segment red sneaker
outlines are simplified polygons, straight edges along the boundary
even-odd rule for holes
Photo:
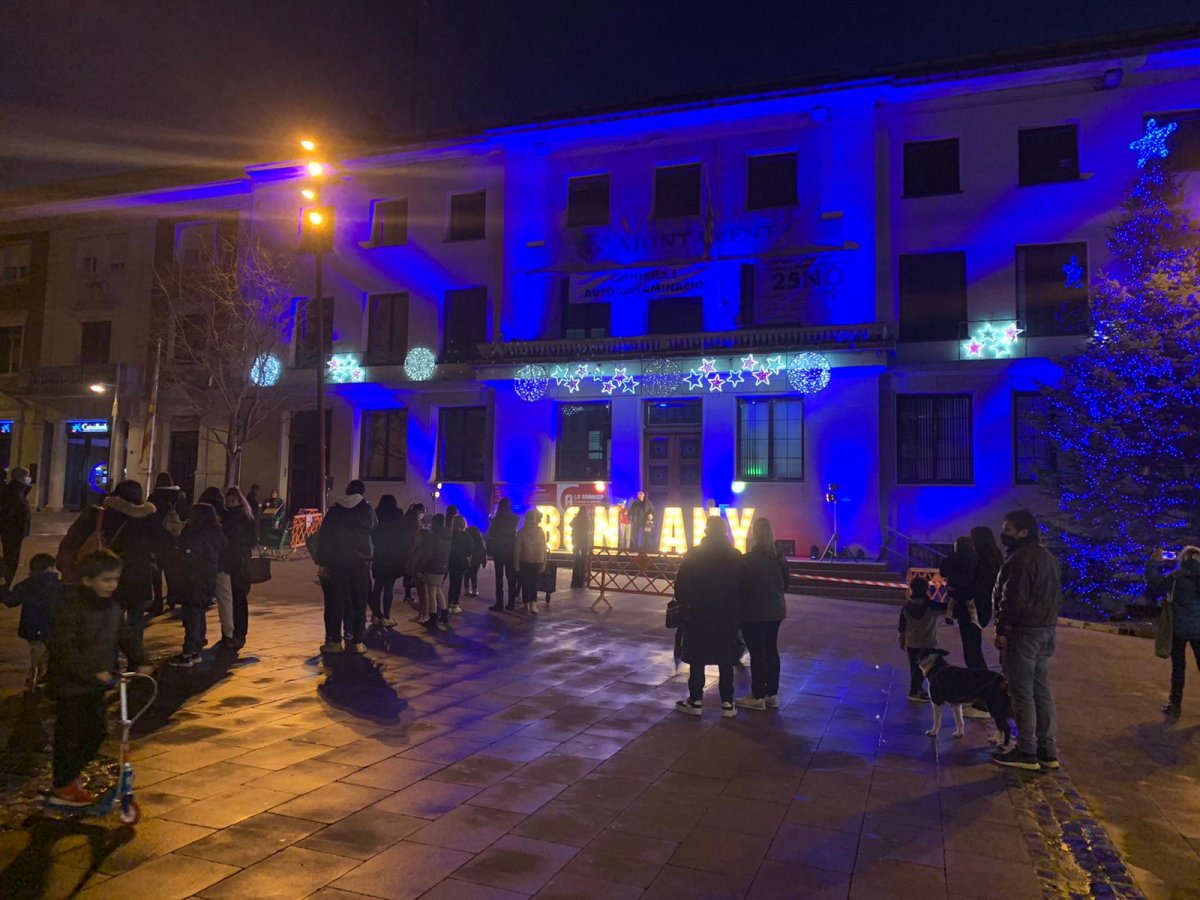
[[[54,790],[53,795],[55,801],[62,805],[80,807],[91,806],[96,802],[96,798],[83,785],[81,779],[77,778],[63,787]]]

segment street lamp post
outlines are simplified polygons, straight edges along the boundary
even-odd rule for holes
[[[322,177],[326,174],[327,167],[313,157],[307,164],[306,169],[310,178],[310,184],[302,192],[302,196],[313,204],[306,214],[305,231],[313,236],[317,340],[317,394],[318,444],[319,509],[322,514],[326,512],[328,487],[327,456],[328,437],[326,425],[326,402],[325,398],[326,370],[328,355],[324,335],[325,303],[323,292],[323,258],[326,230],[331,226],[322,211],[320,190]],[[302,149],[310,155],[316,151],[317,145],[313,140],[305,139],[300,142]],[[310,324],[306,305],[306,327]]]

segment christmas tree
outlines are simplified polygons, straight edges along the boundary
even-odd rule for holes
[[[1047,480],[1059,496],[1060,513],[1052,523],[1062,557],[1067,594],[1105,616],[1119,613],[1142,593],[1144,565],[1152,548],[1200,541],[1200,233],[1191,230],[1184,208],[1185,193],[1180,178],[1163,163],[1169,155],[1166,140],[1174,125],[1159,127],[1151,118],[1145,136],[1129,146],[1138,153],[1139,176],[1109,234],[1112,264],[1094,287],[1090,297],[1091,337],[1084,351],[1063,361],[1063,380],[1048,393],[1047,431],[1055,448],[1055,470]]]

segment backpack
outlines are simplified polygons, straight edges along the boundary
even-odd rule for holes
[[[105,509],[101,506],[97,512],[94,530],[79,542],[79,532],[74,524],[60,543],[56,557],[56,567],[62,575],[64,583],[78,583],[78,564],[87,556],[92,553],[109,549],[110,543],[104,536],[103,528]],[[123,523],[112,538],[114,543],[127,523]]]

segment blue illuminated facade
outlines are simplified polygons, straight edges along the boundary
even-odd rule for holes
[[[1038,389],[1060,377],[1057,361],[1088,338],[1081,324],[1089,283],[1106,264],[1105,230],[1138,171],[1129,143],[1146,137],[1145,119],[1158,119],[1144,152],[1155,155],[1163,138],[1183,166],[1200,159],[1200,45],[1172,45],[1006,67],[881,79],[544,122],[338,160],[321,202],[337,211],[333,251],[325,255],[325,294],[333,299],[332,351],[361,377],[331,385],[331,468],[336,486],[362,476],[373,499],[386,492],[408,500],[454,504],[479,523],[499,496],[564,509],[589,491],[612,504],[644,488],[659,506],[680,506],[690,535],[693,508],[728,505],[765,514],[800,553],[827,542],[834,523],[826,486],[835,482],[841,543],[875,555],[892,532],[941,544],[1016,507],[1053,504],[1033,479],[1047,447],[1029,428]],[[238,192],[245,227],[279,247],[296,247],[302,201],[297,162],[252,166]],[[247,466],[261,484],[279,484],[294,508],[305,491],[293,471],[311,374],[283,358],[283,384],[296,385],[271,432],[247,452]],[[313,295],[311,257],[299,258],[296,294]],[[807,352],[830,366],[827,385],[797,358]]]

